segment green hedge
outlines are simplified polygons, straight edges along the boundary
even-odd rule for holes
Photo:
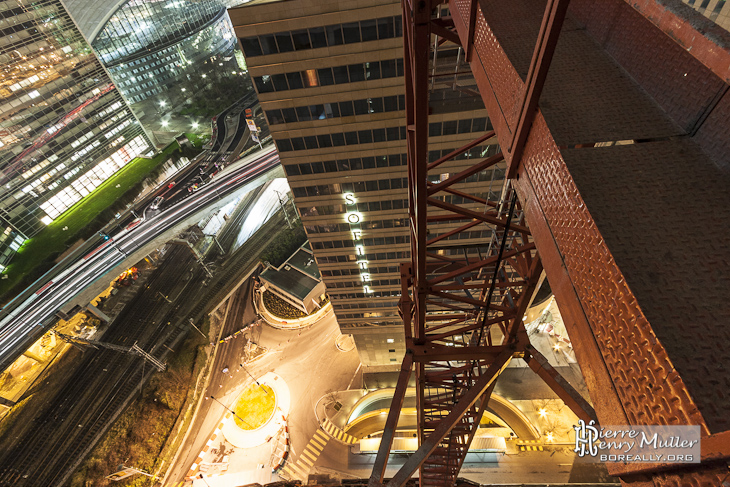
[[[19,250],[4,272],[9,277],[0,281],[0,303],[6,303],[46,272],[53,267],[56,258],[80,239],[87,239],[100,230],[139,195],[143,188],[145,179],[151,176],[158,177],[165,161],[172,156],[179,157],[182,153],[177,142],[173,142],[152,159],[144,158],[136,158],[121,169],[90,194],[63,213],[37,235],[28,240]]]
[[[275,241],[270,244],[261,256],[261,260],[267,262],[276,267],[284,263],[307,239],[304,229],[300,221],[298,220],[293,223],[293,229],[286,228],[279,233]]]
[[[280,318],[287,319],[295,319],[307,316],[304,312],[283,300],[269,291],[265,291],[263,294],[263,301],[266,308],[270,313]]]

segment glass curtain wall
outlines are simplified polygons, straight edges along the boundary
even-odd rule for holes
[[[7,0],[0,3],[0,232],[0,266],[4,266],[23,242],[37,233],[64,211],[96,187],[106,178],[136,156],[148,151],[150,145],[140,125],[59,0],[40,0],[30,3],[19,0]],[[93,180],[87,176],[91,173],[99,175]]]
[[[209,119],[227,107],[235,97],[230,94],[241,92],[243,71],[236,59],[237,42],[224,5],[215,0],[204,0],[199,2],[133,0],[126,3],[115,12],[91,44],[144,126],[163,142],[172,133],[196,131],[198,127],[206,127]]]

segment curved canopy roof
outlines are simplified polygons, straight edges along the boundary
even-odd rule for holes
[[[126,3],[143,3],[139,0],[108,0],[104,1],[94,0],[61,0],[89,44],[95,40],[113,14]],[[245,0],[217,0],[219,4],[228,8],[245,2]],[[179,0],[180,3],[192,3],[196,0]]]
[[[61,0],[86,39],[90,45],[102,29],[107,21],[115,11],[129,0],[111,0],[101,2],[97,0]]]

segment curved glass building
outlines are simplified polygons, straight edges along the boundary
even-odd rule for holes
[[[182,0],[128,0],[115,9],[90,41],[93,48],[143,125],[161,141],[168,140],[171,133],[188,132],[207,124],[207,120],[230,104],[230,92],[240,92],[242,68],[236,60],[237,41],[224,4],[215,0],[204,0],[193,2]]]
[[[137,156],[150,151],[150,143],[126,103],[59,0],[41,0],[34,2],[7,0],[1,2],[0,23],[0,273],[23,243],[96,188],[107,178]]]

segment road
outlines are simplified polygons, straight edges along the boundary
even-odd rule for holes
[[[195,194],[160,213],[153,218],[128,227],[110,236],[110,239],[67,268],[20,303],[13,301],[2,310],[3,317],[0,321],[0,371],[26,349],[28,345],[40,336],[54,320],[55,313],[67,302],[134,252],[174,225],[199,211],[202,206],[211,205],[221,198],[234,192],[243,185],[277,166],[279,162],[278,155],[272,150],[263,151],[261,156],[244,166],[225,171]]]
[[[316,403],[327,393],[360,384],[359,359],[356,351],[340,352],[334,344],[340,330],[332,313],[315,325],[301,330],[286,330],[276,329],[264,324],[253,329],[253,341],[268,350],[266,354],[245,367],[256,379],[269,372],[274,372],[285,381],[291,393],[292,406],[288,419],[292,450],[296,455],[303,450],[319,426],[314,411]],[[245,340],[237,338],[219,345],[210,382],[205,394],[214,396],[226,405],[232,404],[239,393],[253,381],[244,370],[238,370],[236,359],[242,357]],[[165,486],[179,485],[225,412],[222,406],[210,400],[203,400],[189,437]],[[264,445],[263,450],[237,449],[231,454],[231,464],[236,465],[236,469],[255,471],[258,464],[265,463],[269,472],[268,462],[270,445]],[[229,310],[223,336],[254,317],[249,290],[245,290],[235,298],[239,306],[246,307],[243,311],[235,311],[235,302]],[[231,371],[227,374],[221,372],[226,364]]]

